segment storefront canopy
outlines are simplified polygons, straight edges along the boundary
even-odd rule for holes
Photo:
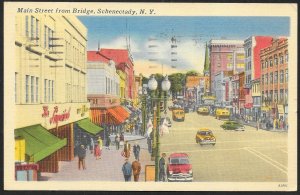
[[[103,128],[99,126],[98,126],[93,123],[87,118],[82,120],[81,120],[77,122],[76,122],[79,127],[84,130],[93,135],[95,135],[99,133],[99,132],[103,130]]]
[[[115,124],[120,124],[124,122],[125,122],[125,121],[129,116],[130,115],[128,111],[123,107],[119,106],[116,107],[108,109],[107,110]]]
[[[40,125],[32,125],[34,126],[30,126],[18,129],[15,129],[15,137],[21,137],[25,139],[25,153],[30,157],[29,161],[35,163],[43,159],[63,147],[67,144],[67,140],[66,138],[62,139],[60,139],[52,134],[46,129]]]

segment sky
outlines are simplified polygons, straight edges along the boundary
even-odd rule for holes
[[[79,20],[88,28],[88,51],[97,50],[99,41],[101,48],[126,49],[130,44],[130,50],[134,62],[136,74],[142,73],[144,75],[155,73],[169,74],[175,72],[185,72],[189,70],[195,70],[202,73],[204,63],[205,49],[205,43],[212,39],[227,39],[244,40],[251,35],[286,36],[290,36],[290,21],[289,17],[215,17],[210,16],[208,17],[201,16],[197,17],[167,16],[143,17],[95,16],[78,16]],[[178,46],[175,48],[171,48],[172,44]],[[170,54],[172,52],[177,54]],[[174,38],[172,43],[172,37]]]

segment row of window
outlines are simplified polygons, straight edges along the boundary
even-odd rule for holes
[[[269,75],[268,73],[264,75],[261,76],[261,81],[262,85],[264,84],[268,84],[270,81],[270,84],[277,83],[278,83],[278,71],[276,71],[275,70],[274,75],[272,71]],[[288,80],[288,69],[286,69],[285,72],[285,77],[284,74],[284,70],[281,70],[280,73],[279,78],[280,76],[280,83],[284,83],[284,80],[287,84]]]
[[[30,38],[30,40],[35,42],[38,45],[40,45],[40,39],[41,41],[40,34],[41,34],[40,31],[41,29],[39,20],[33,16],[25,16],[25,34],[27,38]],[[45,25],[44,26],[44,48],[46,49],[53,50],[54,40],[54,30],[49,27]]]
[[[113,80],[107,77],[106,78],[106,94],[112,94],[119,95],[120,91],[119,93],[119,84],[114,82]]]
[[[86,60],[86,50],[84,46],[76,39],[71,36],[71,34],[66,31],[65,32],[66,37],[65,44],[65,49],[66,59],[71,62],[77,65],[81,66],[85,64]]]
[[[287,100],[288,98],[288,89],[280,89],[278,95],[278,90],[276,90],[272,91],[274,90],[267,91],[269,90],[263,91],[262,92],[262,96],[261,96],[263,101],[265,102],[268,101],[278,101]]]
[[[26,75],[25,82],[25,102],[28,103],[39,103],[39,87],[40,83],[39,77],[32,76],[28,75]],[[44,79],[44,102],[53,102],[54,100],[54,81],[52,80]],[[18,94],[17,90],[18,86],[17,85],[18,77],[18,73],[15,73],[15,101],[17,104],[18,98]]]
[[[274,58],[270,57],[272,58],[266,59],[264,60],[266,61],[262,61],[261,64],[262,69],[270,67],[274,67],[272,66],[274,65],[277,66],[278,64],[278,58],[276,53],[274,56]],[[284,60],[287,64],[288,62],[288,53],[286,50],[285,55],[285,61],[284,58],[283,54],[280,54],[279,57],[279,64],[282,65],[284,64]],[[273,58],[274,59],[274,64],[273,63]]]
[[[86,101],[86,95],[85,97],[86,92],[85,91],[85,87],[77,85],[71,85],[70,83],[66,83],[65,86],[65,94],[66,102],[81,102]]]

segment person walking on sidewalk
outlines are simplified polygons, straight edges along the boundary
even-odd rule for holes
[[[92,154],[93,153],[95,144],[94,141],[93,137],[90,137],[90,153]]]
[[[80,171],[81,165],[83,169],[86,169],[85,164],[86,150],[83,144],[82,144],[80,148],[79,147],[78,156],[78,168]]]
[[[140,148],[140,147],[137,143],[136,141],[133,147],[133,151],[135,158],[135,160],[139,160]]]
[[[110,148],[110,142],[111,142],[109,133],[108,136],[106,138],[106,145],[105,143],[106,149],[110,150],[109,146]]]
[[[165,181],[165,174],[166,176],[165,171],[165,160],[166,154],[164,153],[162,153],[162,156],[160,160],[159,161],[159,181]]]
[[[115,138],[116,150],[119,150],[120,144],[120,138],[119,134],[116,134]]]
[[[256,128],[257,132],[259,128],[259,120],[257,120]]]
[[[141,169],[141,165],[139,161],[138,160],[134,160],[136,161],[132,162],[132,167],[134,179],[135,182],[138,182]]]
[[[94,154],[96,158],[96,160],[101,159],[101,150],[98,144],[97,143],[94,147]]]
[[[126,157],[125,162],[122,167],[122,171],[124,176],[125,182],[131,181],[132,170],[132,166],[128,161],[128,157],[127,159]]]

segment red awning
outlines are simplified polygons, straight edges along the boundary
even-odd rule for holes
[[[120,106],[118,106],[113,108],[107,109],[107,110],[110,116],[116,124],[120,124],[124,122],[129,116],[129,114],[125,109]]]
[[[249,109],[253,107],[253,103],[247,103],[244,105],[244,109],[245,108]]]
[[[122,115],[127,119],[130,115],[126,109],[121,106],[118,106],[114,108],[116,111]]]

